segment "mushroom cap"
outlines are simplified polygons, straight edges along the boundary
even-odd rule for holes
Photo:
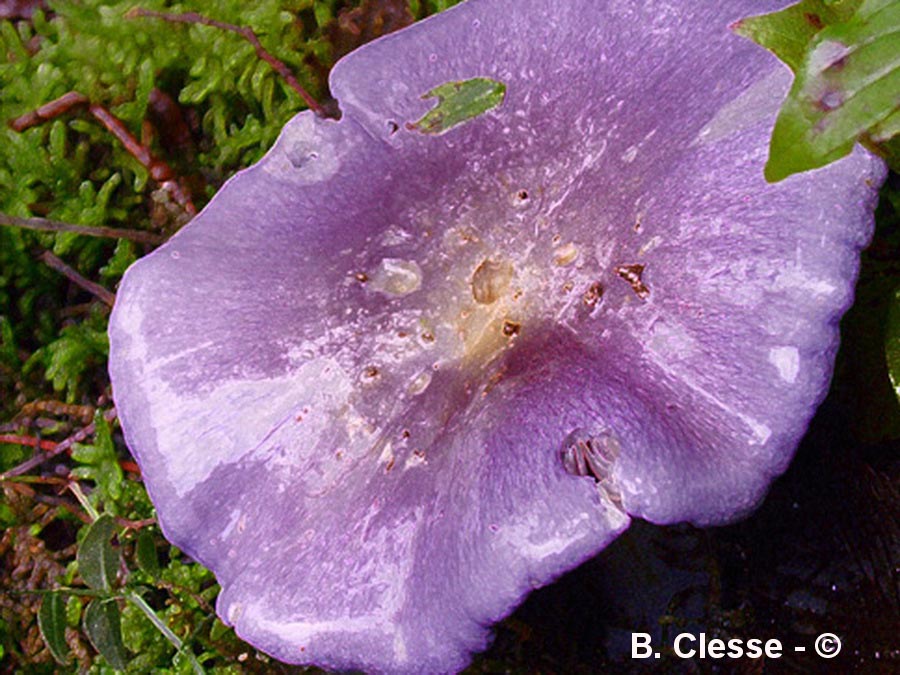
[[[656,522],[724,523],[751,510],[786,466],[829,382],[841,315],[851,302],[859,251],[869,238],[882,163],[861,150],[828,167],[769,185],[762,179],[769,135],[791,75],[773,56],[728,31],[729,23],[748,13],[775,9],[785,2],[473,0],[356,50],[336,65],[329,82],[344,114],[338,122],[297,114],[262,161],[230,179],[201,214],[162,247],[128,269],[110,323],[110,370],[119,417],[168,539],[215,572],[222,587],[217,611],[243,638],[282,661],[370,671],[437,672],[459,669],[490,640],[489,628],[529,592],[600,551],[637,516]],[[441,84],[486,78],[506,85],[503,104],[438,134],[414,126],[434,104],[423,96]]]

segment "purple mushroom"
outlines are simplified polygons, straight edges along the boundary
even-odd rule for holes
[[[772,55],[727,30],[743,14],[773,10],[786,3],[742,0],[714,3],[614,0],[474,0],[362,48],[336,64],[330,82],[343,114],[338,122],[300,113],[261,162],[234,177],[191,224],[125,274],[111,322],[111,373],[119,416],[169,540],[215,571],[222,587],[217,611],[244,639],[285,662],[389,672],[440,672],[458,669],[490,641],[489,625],[510,612],[526,594],[600,551],[637,516],[658,523],[720,524],[750,511],[786,466],[829,382],[841,314],[850,304],[860,249],[869,237],[881,163],[859,149],[836,164],[771,185],[762,179],[768,138],[791,75]],[[499,85],[503,101],[460,123],[435,125],[433,96],[475,82]]]

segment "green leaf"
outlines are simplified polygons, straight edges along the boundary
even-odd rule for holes
[[[155,579],[159,579],[161,571],[153,536],[146,530],[142,530],[137,539],[135,549],[135,555],[139,568]]]
[[[58,663],[63,665],[67,664],[69,649],[65,638],[66,618],[64,594],[60,592],[53,592],[46,595],[43,599],[38,614],[38,624],[41,635],[51,654]]]
[[[90,526],[77,552],[76,557],[80,574],[85,583],[92,588],[105,591],[110,591],[116,577],[119,562],[119,558],[110,541],[117,528],[115,521],[109,514],[103,514]]]
[[[106,660],[112,667],[118,670],[123,670],[127,667],[128,655],[123,643],[121,631],[121,620],[119,608],[114,600],[97,598],[91,601],[85,610],[83,628],[85,633],[93,646]]]
[[[6,504],[0,502],[0,529],[6,529],[16,524],[17,520],[15,511]]]
[[[218,641],[222,639],[231,632],[232,628],[224,624],[221,620],[216,617],[214,620],[213,624],[210,628],[209,636],[212,641]]]
[[[900,287],[895,292],[889,311],[885,336],[885,353],[889,376],[896,395],[900,400]]]
[[[795,173],[823,166],[848,154],[857,140],[870,140],[873,133],[882,140],[897,127],[896,115],[900,105],[900,5],[896,0],[865,0],[850,20],[827,27],[815,35],[798,69],[793,86],[777,118],[765,172],[767,180],[775,182]]]
[[[205,670],[187,644],[172,631],[164,620],[157,615],[138,592],[128,590],[124,596],[138,609],[175,648],[178,652],[173,660],[173,664],[177,666],[179,661],[186,660],[196,675],[204,675]]]
[[[4,364],[11,368],[18,368],[20,363],[12,322],[5,316],[0,315],[0,364]]]
[[[499,106],[505,100],[506,84],[487,78],[474,78],[468,80],[447,82],[436,87],[422,96],[423,99],[438,98],[438,105],[417,121],[406,126],[410,129],[419,131],[426,134],[440,134],[458,125]]]
[[[75,443],[71,455],[81,466],[76,467],[71,471],[74,478],[94,480],[98,489],[97,493],[107,506],[108,510],[122,495],[122,489],[124,478],[118,459],[109,424],[105,418],[103,411],[97,411],[94,420],[95,428],[94,443],[90,445]]]
[[[807,53],[809,44],[818,33],[827,26],[849,20],[863,0],[802,0],[801,2],[774,13],[744,18],[735,23],[731,28],[738,34],[748,38],[772,52],[796,73]]]
[[[868,134],[873,142],[881,143],[889,141],[900,133],[900,109],[897,109],[889,116],[871,128]]]
[[[74,595],[67,600],[65,612],[66,614],[66,621],[67,625],[73,628],[77,628],[81,621],[82,609],[82,599]]]
[[[25,373],[29,371],[36,365],[42,363],[46,368],[45,378],[52,381],[55,391],[66,391],[67,400],[73,401],[83,374],[91,367],[104,362],[108,354],[108,339],[105,329],[99,331],[86,323],[65,326],[60,332],[58,338],[34,352],[24,366]]]
[[[134,244],[130,241],[125,239],[120,239],[117,244],[114,254],[99,271],[101,277],[106,280],[121,277],[129,266],[135,261],[137,257]]]

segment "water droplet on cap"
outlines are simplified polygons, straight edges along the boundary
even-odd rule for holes
[[[419,289],[422,281],[422,270],[416,262],[393,258],[385,258],[380,262],[378,267],[369,275],[369,288],[387,295],[396,296],[405,296]]]
[[[408,388],[409,394],[415,396],[420,394],[426,390],[430,384],[432,379],[431,373],[424,371],[412,380]]]

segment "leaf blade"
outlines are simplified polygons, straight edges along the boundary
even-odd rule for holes
[[[123,670],[127,667],[128,655],[123,643],[121,631],[121,617],[119,609],[114,600],[97,598],[91,601],[84,612],[83,627],[84,631],[92,645],[107,661],[114,669]]]
[[[731,28],[738,34],[755,42],[773,53],[796,73],[801,65],[806,54],[808,45],[819,32],[828,25],[848,20],[863,0],[804,0],[781,10],[769,14],[747,17],[736,22]]]
[[[894,127],[893,119],[900,107],[900,40],[900,3],[883,4],[883,0],[866,0],[852,20],[826,28],[816,35],[797,73],[793,86],[777,118],[771,141],[769,159],[765,168],[766,179],[773,183],[795,173],[823,166],[849,153],[857,141],[867,139],[873,131],[885,142],[884,133]]]
[[[148,574],[155,579],[159,579],[161,572],[159,561],[153,536],[146,530],[142,530],[137,539],[135,546],[135,555],[137,563],[140,569]]]
[[[69,648],[65,638],[66,618],[65,602],[63,593],[56,591],[44,596],[38,614],[38,626],[43,640],[54,659],[61,665],[66,665],[68,661]]]
[[[438,104],[416,122],[407,124],[408,129],[431,135],[438,135],[487,112],[501,105],[505,97],[506,84],[489,78],[479,77],[466,80],[446,82],[434,88],[422,96],[423,99],[437,98]]]
[[[81,576],[85,583],[90,587],[97,590],[110,591],[116,578],[119,562],[119,558],[110,541],[117,528],[115,521],[109,514],[103,514],[93,523],[89,526],[88,530],[77,551],[76,558]]]

